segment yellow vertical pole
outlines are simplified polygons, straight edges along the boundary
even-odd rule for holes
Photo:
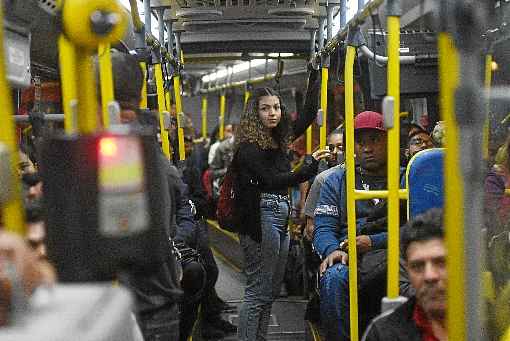
[[[459,56],[451,37],[448,33],[440,32],[438,40],[440,92],[440,113],[447,127],[445,157],[445,212],[444,217],[446,240],[448,252],[447,262],[448,276],[448,340],[465,341],[465,306],[464,302],[465,280],[464,231],[463,192],[462,175],[459,168],[460,163],[459,154],[458,138],[459,134],[455,114],[455,93],[459,80]]]
[[[174,83],[174,93],[177,119],[178,131],[179,157],[180,160],[185,160],[184,132],[182,125],[183,124],[182,120],[183,110],[180,91],[181,91],[180,82],[180,75],[175,75],[173,79]],[[181,57],[183,56],[181,52]]]
[[[147,84],[146,80],[147,70],[147,66],[145,62],[140,62],[140,66],[142,69],[144,75],[144,79],[141,92],[142,92],[141,96],[140,109],[148,109],[147,98]]]
[[[348,245],[356,245],[356,224],[355,201],[355,175],[354,152],[354,61],[356,50],[353,46],[348,46],[346,54],[344,75],[345,81],[345,122],[346,144],[346,179],[348,238]],[[358,341],[358,322],[357,263],[357,252],[356,247],[349,247],[348,251],[349,255],[349,276],[350,330],[350,341]]]
[[[489,146],[490,124],[489,120],[490,102],[490,92],[492,80],[492,67],[493,57],[490,53],[485,56],[485,77],[484,84],[486,92],[487,97],[486,102],[486,108],[487,118],[484,125],[483,140],[483,156],[485,160],[489,160]]]
[[[207,95],[206,95],[202,97],[201,117],[202,119],[202,136],[204,139],[207,138],[207,108],[208,102]]]
[[[400,74],[399,48],[400,46],[400,20],[399,16],[391,16],[387,17],[388,37],[388,67],[387,72],[388,92],[388,96],[392,97],[394,102],[393,113],[393,126],[388,132],[387,160],[388,212],[388,265],[387,288],[387,298],[392,299],[399,297],[399,204],[400,150]]]
[[[327,129],[327,102],[328,80],[328,67],[322,67],[321,74],[321,91],[320,96],[322,115],[322,124],[320,128],[320,136],[319,134],[320,142],[319,140],[320,149],[324,149],[326,145]]]
[[[71,45],[67,38],[62,33],[58,39],[61,86],[63,104],[64,116],[64,129],[67,134],[71,134],[75,132],[77,127],[75,126],[76,118],[76,109],[75,104],[77,104],[76,76],[75,53],[74,45]]]
[[[11,190],[12,196],[2,207],[3,225],[7,231],[24,235],[25,231],[25,219],[21,195],[21,185],[19,180],[17,167],[19,162],[18,148],[16,140],[13,106],[11,96],[6,94],[11,94],[5,73],[5,66],[4,49],[0,48],[0,92],[5,95],[0,96],[0,122],[2,122],[2,127],[0,130],[0,142],[4,143],[10,155]],[[4,47],[3,30],[0,30],[0,46]],[[0,22],[3,23],[3,6],[0,5]]]
[[[168,132],[164,125],[164,117],[163,112],[166,111],[165,98],[163,86],[163,81],[161,65],[162,64],[158,63],[154,65],[156,84],[158,99],[158,106],[160,126],[161,133],[162,147],[164,153],[167,158],[171,157],[170,153],[170,149],[169,138]]]
[[[226,101],[226,97],[224,93],[223,92],[220,96],[220,109],[219,132],[219,137],[220,141],[224,139],[224,129],[225,121],[224,123],[225,113]]]
[[[251,93],[250,91],[246,89],[244,93],[244,110],[246,110],[247,103],[250,97],[251,97]]]
[[[306,130],[306,154],[311,154],[312,152],[312,125],[310,125]]]
[[[114,101],[114,87],[113,80],[111,59],[110,48],[110,43],[106,44],[100,44],[98,49],[99,61],[100,73],[99,71],[102,105],[102,112],[103,124],[104,128],[108,128],[110,124],[110,118],[108,108],[108,104]]]
[[[169,90],[165,92],[166,109],[170,112],[171,108],[171,95],[170,90]]]
[[[95,75],[94,74],[90,51],[83,48],[76,48],[76,74],[77,82],[80,86],[80,91],[77,92],[78,100],[78,132],[82,134],[90,134],[95,132],[98,126],[97,111],[97,103]]]

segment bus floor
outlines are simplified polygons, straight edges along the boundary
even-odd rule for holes
[[[242,266],[239,262],[239,258],[232,259],[232,255],[240,255],[239,244],[229,236],[230,241],[224,239],[224,235],[210,223],[210,241],[219,269],[219,277],[216,287],[219,296],[230,304],[235,306],[239,309],[242,302],[244,282],[245,280],[241,270]],[[281,297],[275,301],[273,305],[269,327],[267,340],[291,340],[295,341],[314,340],[312,334],[309,330],[308,323],[303,319],[307,301],[300,297]],[[237,312],[224,314],[223,318],[229,321],[235,325],[238,323],[238,310]],[[200,323],[198,322],[194,332],[193,341],[203,340],[200,336]],[[229,335],[221,340],[237,340],[237,335]]]

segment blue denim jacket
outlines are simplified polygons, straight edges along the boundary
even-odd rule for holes
[[[347,238],[347,218],[346,214],[345,169],[341,168],[329,175],[321,188],[320,195],[315,211],[313,243],[315,249],[322,258],[326,257],[332,252],[338,248],[340,242]],[[374,201],[356,201],[357,235],[361,234],[363,227],[370,218],[377,206]],[[382,249],[387,247],[387,232],[377,232],[379,233],[369,234],[372,244],[372,249]],[[361,176],[358,170],[356,172],[356,189],[364,189],[364,184]],[[369,183],[371,190],[383,188],[375,188]],[[386,188],[386,179],[384,176],[384,188]]]

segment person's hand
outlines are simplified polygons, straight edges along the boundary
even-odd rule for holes
[[[372,242],[369,236],[365,235],[361,235],[356,237],[356,244],[358,253],[363,254],[371,250],[372,248]],[[348,241],[347,239],[343,241],[342,245],[342,249],[346,252],[348,252]]]
[[[349,264],[348,263],[348,254],[345,252],[339,250],[335,250],[326,257],[323,261],[320,266],[320,275],[322,276],[327,269],[335,264],[340,262],[345,265]]]
[[[313,237],[314,226],[314,222],[313,218],[307,217],[306,218],[306,223],[304,233],[305,238],[309,240],[310,241],[312,241]]]
[[[319,161],[323,159],[327,159],[331,157],[331,152],[327,149],[319,149],[312,154],[312,156],[315,160]]]

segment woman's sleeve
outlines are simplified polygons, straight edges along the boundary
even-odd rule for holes
[[[293,123],[293,130],[294,138],[297,138],[303,134],[307,128],[313,121],[316,117],[318,109],[319,89],[318,74],[319,74],[318,70],[312,69],[309,76],[307,90],[303,112],[297,112],[297,119]]]
[[[305,181],[315,174],[317,170],[318,163],[319,162],[312,158],[306,162],[295,172],[275,173],[275,168],[265,166],[263,151],[254,144],[243,144],[239,150],[239,164],[241,168],[240,172],[247,171],[252,176],[252,180],[256,181],[261,188],[270,189],[283,189],[300,183]]]

